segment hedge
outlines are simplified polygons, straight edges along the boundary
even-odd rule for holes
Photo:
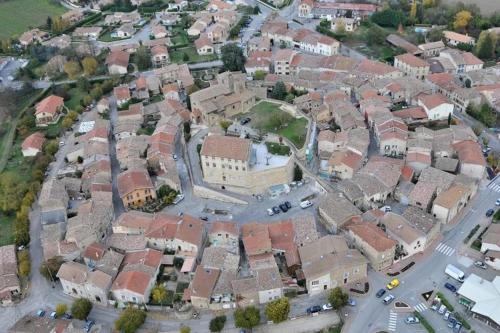
[[[425,318],[425,317],[418,312],[416,311],[414,312],[414,316],[418,318],[420,322],[429,333],[435,333],[435,331],[433,328]]]
[[[462,326],[467,329],[470,330],[471,328],[470,324],[464,319],[460,313],[456,312],[454,312],[454,315],[457,320],[461,323],[462,323]]]
[[[446,307],[448,311],[453,312],[454,310],[454,308],[441,292],[438,292],[437,295],[440,298],[442,305],[443,303]]]

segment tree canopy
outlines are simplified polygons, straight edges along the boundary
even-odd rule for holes
[[[237,309],[234,313],[235,326],[241,328],[251,329],[256,326],[260,323],[260,314],[259,309],[252,306],[242,309]]]
[[[122,311],[119,317],[115,322],[115,328],[121,332],[126,333],[133,333],[137,331],[144,323],[146,319],[147,315],[145,311],[138,309],[133,308],[129,307]]]
[[[228,43],[221,48],[221,59],[223,63],[224,69],[228,71],[244,71],[244,67],[245,59],[242,49],[234,43]]]
[[[290,304],[288,298],[284,297],[277,300],[270,302],[266,306],[265,311],[267,319],[273,321],[273,323],[279,323],[284,321],[288,319],[288,315],[290,311]]]
[[[340,287],[337,287],[333,289],[329,292],[328,299],[329,302],[332,306],[336,310],[341,308],[347,304],[349,297],[347,293]]]
[[[82,320],[86,320],[93,306],[91,302],[88,299],[84,298],[77,298],[73,303],[71,308],[71,312],[73,316],[77,319]]]

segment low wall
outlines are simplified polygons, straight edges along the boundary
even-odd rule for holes
[[[221,193],[211,189],[201,186],[197,185],[193,185],[193,194],[199,197],[208,199],[219,200],[219,201],[231,203],[244,205],[248,204],[247,202]]]

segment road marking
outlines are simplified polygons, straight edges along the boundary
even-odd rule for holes
[[[425,311],[427,309],[427,305],[425,303],[422,303],[415,305],[414,308],[416,311],[420,313],[421,312]]]
[[[439,243],[435,250],[446,256],[451,256],[455,253],[455,249],[443,243]]]
[[[389,316],[388,330],[391,331],[396,331],[397,321],[397,313],[396,313],[391,310]]]

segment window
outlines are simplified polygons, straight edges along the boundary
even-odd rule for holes
[[[313,281],[312,280],[311,285],[314,286],[319,285],[319,281],[317,280]]]
[[[209,165],[209,162],[206,162],[206,166],[209,167],[210,163]]]
[[[216,163],[212,163],[212,166],[215,167],[216,167]]]
[[[238,171],[239,170],[238,166],[235,166],[235,170]]]
[[[229,164],[228,167],[231,171],[232,167],[231,164],[230,166]]]
[[[245,171],[247,169],[244,167],[242,167],[242,170]]]

